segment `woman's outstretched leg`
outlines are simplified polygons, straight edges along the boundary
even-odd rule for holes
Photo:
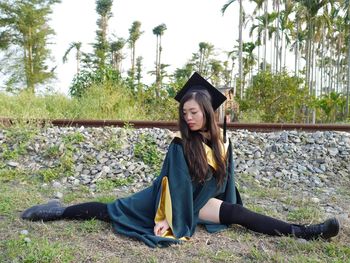
[[[21,214],[21,218],[26,220],[37,221],[39,220],[48,221],[64,219],[74,220],[83,220],[96,219],[107,222],[110,222],[110,218],[108,214],[107,205],[103,203],[97,202],[91,202],[74,205],[67,207],[63,207],[59,201],[55,200],[42,205],[37,205],[27,209]]]
[[[111,222],[111,220],[108,213],[107,204],[98,202],[88,202],[70,206],[65,209],[62,215],[63,220],[64,219],[83,220],[95,219],[107,222]]]
[[[294,235],[294,236],[306,239],[314,239],[320,237],[327,239],[337,235],[339,231],[339,223],[337,219],[333,218],[328,220],[321,224],[306,226],[292,224],[267,216],[256,213],[240,205],[223,202],[220,208],[220,222],[224,224],[239,224],[253,231],[274,236],[289,235]]]

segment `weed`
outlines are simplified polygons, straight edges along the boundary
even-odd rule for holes
[[[209,255],[210,258],[215,261],[224,262],[233,262],[237,261],[234,259],[237,259],[234,253],[234,252],[223,250],[219,250],[213,255]]]
[[[122,150],[121,149],[123,144],[122,140],[111,139],[107,141],[104,146],[109,152],[116,151]]]
[[[48,148],[43,152],[43,156],[47,158],[56,158],[60,156],[61,155],[60,150],[58,145],[53,145]]]
[[[61,157],[60,159],[59,166],[59,171],[67,177],[72,175],[74,171],[74,167],[73,154],[71,151],[67,150]]]
[[[17,169],[0,169],[0,181],[4,182],[11,181],[28,181],[28,172],[26,171],[21,170]]]
[[[133,130],[134,129],[134,125],[131,123],[127,121],[125,122],[124,123],[123,128],[127,130]]]
[[[134,156],[137,158],[141,159],[144,163],[149,165],[157,169],[160,169],[160,165],[162,161],[162,156],[159,150],[155,140],[151,135],[143,134],[141,134],[139,140],[135,145],[134,150]]]
[[[97,192],[111,191],[112,190],[115,188],[122,186],[126,186],[131,184],[133,183],[133,179],[129,177],[130,178],[123,178],[111,180],[112,179],[104,179],[96,182],[96,188]]]
[[[299,207],[292,211],[288,213],[287,218],[287,220],[296,222],[307,221],[318,220],[321,216],[319,208],[312,207],[310,206],[302,206],[304,207]]]
[[[63,136],[63,141],[67,144],[78,144],[82,142],[84,142],[85,138],[84,135],[83,135],[79,132],[76,132]]]
[[[61,177],[61,173],[60,169],[56,168],[49,168],[47,169],[43,169],[38,171],[39,176],[41,176],[42,180],[45,182],[49,182],[57,179]]]
[[[100,221],[93,219],[89,220],[87,220],[80,223],[79,226],[79,230],[83,232],[84,233],[95,233],[101,231],[101,229],[105,226]]]
[[[109,203],[114,202],[116,200],[116,196],[112,195],[110,196],[100,196],[94,199],[96,202]]]

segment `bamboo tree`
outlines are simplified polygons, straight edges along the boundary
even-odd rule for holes
[[[26,88],[30,93],[34,94],[37,85],[45,83],[54,77],[54,69],[48,70],[47,61],[50,57],[50,51],[47,46],[49,37],[55,33],[49,25],[49,17],[52,12],[52,6],[57,3],[60,3],[60,0],[37,0],[19,1],[9,0],[9,1],[0,1],[0,50],[7,52],[8,58],[7,63],[14,63],[15,67],[5,67],[11,70],[5,73],[10,77],[6,84],[13,85],[25,83]]]
[[[111,51],[111,56],[112,66],[116,71],[120,73],[121,72],[121,68],[122,60],[125,58],[122,52],[122,50],[124,47],[126,42],[125,39],[121,38],[118,38],[118,40],[111,43],[110,49]]]
[[[129,37],[128,41],[131,52],[131,68],[129,72],[129,76],[132,84],[135,78],[135,62],[136,56],[135,58],[136,50],[136,43],[137,41],[143,33],[143,31],[141,31],[141,22],[137,21],[134,21],[132,24],[131,28],[129,30]]]
[[[167,28],[165,24],[164,23],[159,25],[153,29],[153,34],[155,34],[157,39],[156,44],[156,63],[155,61],[156,68],[155,72],[156,76],[156,96],[159,97],[160,95],[159,91],[161,87],[161,53],[162,51],[161,38]]]
[[[97,42],[92,46],[94,46],[95,54],[97,58],[97,65],[99,69],[101,69],[105,68],[107,54],[109,50],[110,45],[109,45],[107,37],[108,21],[112,16],[112,14],[111,9],[113,4],[113,0],[96,0],[96,11],[99,16],[98,20],[97,21],[98,30],[96,32],[96,38]]]
[[[211,61],[213,55],[214,47],[213,45],[207,42],[200,42],[199,44],[199,48],[198,52],[193,54],[191,61],[195,66],[196,71],[200,73],[202,75],[208,77],[209,72],[210,68],[209,62]]]

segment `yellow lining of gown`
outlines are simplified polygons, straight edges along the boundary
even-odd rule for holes
[[[169,187],[168,180],[168,179],[165,175],[162,180],[161,187],[162,189],[161,196],[159,204],[154,221],[157,223],[165,219],[166,219],[169,225],[169,229],[165,231],[165,233],[161,236],[163,237],[176,239],[177,238],[173,235],[172,214],[172,204]],[[180,240],[189,240],[189,237],[181,237]]]
[[[163,237],[177,239],[173,234],[172,215],[172,204],[170,192],[169,187],[168,179],[165,175],[162,180],[161,187],[162,190],[160,200],[156,214],[154,220],[155,224],[165,219],[166,219],[169,225],[169,229],[161,236]],[[206,153],[207,157],[208,164],[215,169],[217,168],[212,149],[207,145],[203,143],[204,149]],[[223,144],[225,145],[221,145],[225,157],[228,147],[228,143]],[[180,240],[189,240],[189,237],[181,237]],[[174,136],[181,138],[180,131]]]

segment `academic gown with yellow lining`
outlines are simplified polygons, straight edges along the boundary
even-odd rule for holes
[[[227,228],[227,226],[213,223],[200,221],[198,217],[199,211],[207,202],[209,199],[214,197],[228,202],[242,204],[237,187],[235,189],[233,161],[231,143],[229,142],[225,148],[227,164],[227,174],[222,185],[218,186],[215,178],[212,174],[212,169],[208,169],[208,176],[206,182],[202,184],[192,181],[184,155],[181,139],[176,136],[171,143],[164,161],[161,172],[150,187],[128,197],[119,199],[113,202],[108,204],[108,211],[112,221],[115,232],[131,237],[134,237],[142,241],[151,247],[163,247],[189,239],[194,234],[197,223],[204,224],[206,228],[209,232],[215,232]],[[170,227],[163,236],[155,236],[153,230],[156,222],[162,221],[165,217]],[[215,163],[213,159],[211,148],[205,144],[204,145],[207,156],[208,164],[215,170]]]

